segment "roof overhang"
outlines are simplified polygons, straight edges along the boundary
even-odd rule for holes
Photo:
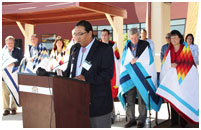
[[[3,25],[16,25],[16,21],[18,21],[22,23],[32,24],[36,25],[37,24],[47,24],[72,22],[76,22],[82,20],[97,20],[106,19],[105,13],[111,15],[111,17],[119,16],[125,18],[127,18],[127,11],[124,9],[117,7],[105,4],[98,2],[34,2],[32,3],[14,4],[8,5],[10,4],[3,4],[2,7],[2,21]]]

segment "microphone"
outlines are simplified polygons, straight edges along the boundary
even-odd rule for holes
[[[44,69],[40,67],[39,67],[36,72],[37,75],[40,76],[56,76],[56,73],[54,72],[48,72]]]
[[[70,67],[70,73],[69,78],[72,78],[73,67],[74,65],[75,55],[75,51],[81,47],[82,46],[78,43],[76,43],[73,47],[71,55],[72,59]]]
[[[37,75],[40,76],[57,76],[57,73],[55,72],[48,72],[44,69],[40,67],[39,67],[36,72]],[[78,43],[76,43],[73,47],[71,54],[72,58],[71,67],[70,72],[70,76],[68,77],[72,78],[73,63],[75,58],[74,57],[75,51],[80,48],[81,45]],[[60,66],[62,65],[57,65],[57,66],[53,68],[53,70],[59,67]],[[70,61],[67,61],[62,64],[63,65],[69,62]]]

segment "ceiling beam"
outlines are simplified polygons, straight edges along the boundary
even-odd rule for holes
[[[16,15],[12,16],[2,16],[6,19],[18,21],[33,20],[40,20],[45,19],[43,20],[50,19],[60,19],[65,18],[76,17],[80,17],[85,16],[83,17],[88,16],[97,15],[97,13],[93,12],[87,12],[83,13],[76,13],[78,14],[65,13],[61,14],[61,13],[57,15],[55,14],[48,14],[34,15],[20,16]]]
[[[79,2],[78,5],[79,3],[78,7],[81,8],[89,10],[96,12],[105,14],[106,13],[110,14],[112,16],[120,16],[124,18],[127,18],[127,11],[124,9],[117,7],[105,4],[98,2]]]
[[[44,20],[40,20],[32,21],[33,23],[38,24],[45,24],[60,23],[64,23],[73,22],[77,22],[83,20],[98,20],[105,19],[105,15],[96,15],[92,16],[89,17],[87,16],[85,17],[74,17],[70,18],[58,19],[54,20],[56,19]]]

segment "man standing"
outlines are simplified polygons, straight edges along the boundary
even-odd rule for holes
[[[31,44],[27,46],[29,47],[26,48],[25,54],[26,62],[31,62],[33,67],[30,69],[34,69],[43,59],[48,57],[48,53],[46,48],[42,43],[38,43],[38,38],[36,34],[32,34],[31,37]]]
[[[125,128],[128,128],[137,124],[138,129],[139,128],[143,128],[144,126],[145,121],[147,117],[147,114],[146,105],[142,98],[140,93],[139,92],[136,87],[134,87],[128,91],[125,95],[125,97],[127,104],[126,114],[128,118],[129,122],[125,125]],[[128,47],[127,50],[129,47],[131,51],[134,58],[131,62],[132,65],[136,63],[137,60],[149,44],[149,43],[143,40],[139,40],[139,33],[137,28],[131,28],[129,31],[129,35],[131,42],[128,43]],[[136,95],[138,95],[139,112],[138,125],[135,118],[135,111]]]
[[[21,49],[20,49],[16,47],[14,47],[15,39],[13,36],[8,36],[5,40],[5,44],[6,44],[4,48],[4,49],[9,52],[7,54],[11,55],[13,58],[17,59],[17,62],[13,63],[12,63],[8,66],[15,66],[15,67],[19,66],[21,61],[23,57]],[[10,112],[11,110],[12,114],[13,115],[15,115],[16,114],[17,106],[15,103],[14,99],[12,97],[11,105],[11,109],[10,106],[10,92],[7,87],[4,81],[2,81],[2,89],[3,103],[3,107],[4,111],[3,116],[5,116],[11,113]]]
[[[162,63],[162,61],[166,51],[168,48],[171,42],[171,37],[170,33],[167,33],[165,39],[166,37],[166,41],[167,43],[166,44],[162,46],[161,51],[160,58]]]
[[[90,127],[94,128],[107,127],[107,128],[111,127],[111,121],[110,117],[113,107],[112,95],[111,90],[111,86],[110,82],[113,76],[114,68],[114,61],[113,52],[111,47],[101,42],[96,40],[93,36],[93,30],[91,24],[87,21],[81,21],[76,24],[75,29],[74,35],[77,41],[81,45],[77,44],[73,45],[71,49],[71,54],[69,58],[69,63],[67,67],[67,69],[63,74],[64,77],[70,77],[90,83],[90,97],[91,101],[90,106]]]
[[[152,52],[153,58],[155,55],[155,50],[153,41],[151,39],[147,38],[147,31],[144,29],[142,29],[141,32],[141,40],[144,40],[148,42]]]
[[[120,56],[117,46],[114,41],[109,40],[110,34],[109,30],[105,29],[103,29],[101,33],[101,40],[102,42],[107,44],[111,46],[113,50],[114,56],[114,64],[115,62],[114,68],[114,72],[113,77],[111,81],[112,96],[114,100],[115,99],[118,93],[119,79],[118,81],[119,77],[120,63]],[[112,124],[114,123],[115,119],[115,109],[114,107],[111,115],[111,120]]]

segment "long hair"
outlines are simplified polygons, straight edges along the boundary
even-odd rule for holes
[[[187,39],[190,35],[192,38],[192,44],[194,44],[194,39],[193,34],[189,33],[191,34],[187,34],[187,36],[185,38],[185,42],[187,42]]]
[[[57,37],[54,42],[53,45],[53,49],[54,51],[58,49],[57,48],[56,44],[58,41],[62,41],[62,45],[63,43],[62,48],[62,50],[65,44],[61,36],[57,36]]]

